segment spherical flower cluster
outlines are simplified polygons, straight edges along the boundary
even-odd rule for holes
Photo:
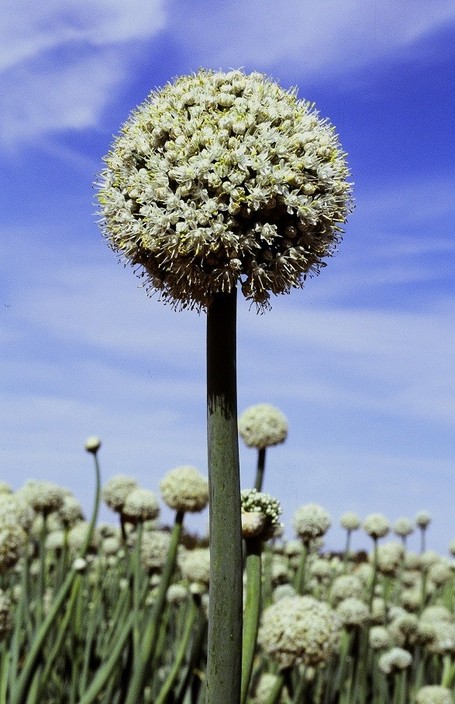
[[[392,637],[390,633],[386,627],[382,625],[373,625],[369,630],[369,643],[370,647],[374,650],[380,650],[389,649],[392,645]]]
[[[168,532],[152,530],[154,531],[146,531],[142,537],[141,548],[141,563],[144,569],[149,572],[161,570],[166,560],[170,544],[170,535]]]
[[[264,609],[258,640],[263,649],[276,661],[281,668],[289,667],[299,662],[314,666],[327,662],[337,645],[340,631],[340,622],[334,611],[325,603],[308,596],[295,596],[282,599]]]
[[[340,575],[333,581],[330,594],[332,602],[336,603],[350,597],[361,597],[363,590],[363,586],[361,580],[355,575],[348,574],[346,575]]]
[[[46,515],[59,510],[63,503],[66,493],[64,489],[55,483],[43,480],[39,481],[34,480],[26,483],[19,492],[36,512]]]
[[[91,437],[88,437],[85,443],[85,449],[86,451],[95,455],[101,446],[101,441],[98,437],[94,436],[89,436]]]
[[[58,511],[58,516],[63,526],[67,528],[75,525],[78,521],[83,520],[83,513],[82,508],[78,500],[73,495],[66,495],[61,506]]]
[[[404,549],[401,543],[395,542],[389,542],[383,545],[379,545],[377,549],[377,565],[380,572],[385,575],[392,576],[395,574],[403,560],[404,554]],[[375,558],[373,554],[370,554],[370,561],[373,562]]]
[[[360,527],[361,523],[360,519],[357,513],[348,511],[342,514],[340,518],[340,525],[346,530],[351,532],[358,529]]]
[[[175,510],[185,512],[198,512],[203,510],[207,506],[209,498],[208,481],[195,467],[187,465],[183,465],[170,470],[160,482],[160,488],[163,500],[169,507]]]
[[[336,612],[340,618],[342,623],[347,627],[359,627],[365,625],[369,618],[369,608],[363,601],[355,597],[348,597],[340,602],[336,608]]]
[[[453,704],[452,695],[450,689],[439,685],[426,685],[418,690],[416,697],[416,704]]]
[[[8,595],[0,588],[0,641],[10,632],[12,625],[12,606],[11,601]]]
[[[455,624],[447,621],[438,621],[422,620],[419,625],[419,629],[423,628],[423,631],[432,635],[427,646],[429,651],[434,653],[443,654],[449,653],[453,655],[455,652]]]
[[[385,674],[390,674],[408,668],[412,662],[412,655],[408,651],[398,647],[394,647],[382,654],[379,659],[378,664],[379,669]]]
[[[22,496],[12,495],[0,503],[0,524],[11,524],[20,526],[25,532],[29,532],[31,530],[36,514],[28,502]]]
[[[134,489],[138,487],[137,483],[135,479],[124,475],[115,475],[108,480],[104,486],[102,492],[103,499],[109,508],[117,512],[121,513],[128,494]]]
[[[390,524],[387,518],[380,513],[374,513],[366,517],[363,524],[363,528],[365,532],[369,535],[375,540],[379,538],[384,537],[389,533],[390,529]]]
[[[395,534],[403,538],[404,538],[411,534],[414,530],[414,526],[413,522],[409,519],[405,517],[401,517],[396,520],[393,526],[393,530]]]
[[[259,492],[254,488],[241,491],[241,507],[242,529],[243,537],[247,538],[260,536],[266,539],[273,535],[275,527],[279,525],[279,518],[282,512],[280,502],[267,493]]]
[[[415,518],[415,522],[418,527],[422,529],[426,529],[429,525],[430,524],[432,519],[430,513],[424,510],[418,513]]]
[[[436,586],[440,586],[450,581],[453,575],[451,567],[448,563],[441,560],[435,564],[431,565],[428,571],[428,577]]]
[[[0,496],[5,495],[10,495],[14,492],[13,491],[11,487],[8,483],[1,481],[0,482]]]
[[[111,246],[146,276],[149,287],[160,291],[163,299],[188,307],[206,307],[217,292],[230,292],[240,280],[244,296],[263,307],[272,293],[279,294],[301,286],[307,275],[320,270],[323,258],[332,254],[340,238],[341,228],[351,207],[351,186],[347,183],[348,167],[333,127],[319,117],[311,104],[297,98],[295,91],[286,91],[262,74],[233,71],[226,73],[201,70],[194,75],[181,77],[151,95],[134,111],[108,153],[98,186],[103,231]]]
[[[309,563],[309,572],[311,576],[320,582],[329,582],[333,576],[333,564],[324,558],[316,558]]]
[[[0,525],[0,575],[7,570],[15,565],[19,560],[24,549],[26,536],[23,530],[17,525]]]
[[[132,523],[142,523],[146,521],[153,520],[159,515],[160,508],[155,495],[152,491],[144,488],[134,488],[126,497],[123,507],[122,512],[125,519]]]
[[[238,421],[239,433],[247,446],[261,449],[283,443],[286,439],[288,431],[288,426],[287,419],[281,411],[272,405],[263,403],[251,406],[242,413]]]
[[[296,511],[293,518],[293,524],[296,534],[304,541],[308,541],[323,536],[327,531],[331,524],[331,518],[329,514],[324,508],[317,504],[309,504],[299,507]]]
[[[183,602],[187,599],[189,594],[188,590],[186,586],[180,583],[175,583],[170,585],[167,591],[166,595],[166,599],[168,603],[177,605]]]
[[[48,533],[45,541],[45,545],[47,550],[52,551],[58,551],[64,549],[65,539],[65,534],[63,530],[53,530]]]
[[[208,586],[210,579],[210,552],[208,548],[194,548],[196,549],[182,551],[178,558],[178,562],[183,578],[184,578],[191,582],[198,582]]]
[[[73,526],[68,532],[68,545],[72,551],[76,552],[82,549],[85,544],[90,528],[90,523],[86,521],[80,521]],[[89,550],[96,550],[99,542],[99,535],[96,529],[92,533],[89,545]]]

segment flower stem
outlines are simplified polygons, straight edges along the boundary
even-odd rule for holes
[[[264,475],[265,468],[266,448],[259,448],[258,453],[256,473],[255,482],[254,488],[260,492],[262,491]]]
[[[257,638],[261,604],[261,594],[262,568],[261,564],[262,542],[261,538],[250,538],[245,540],[246,552],[246,575],[247,579],[246,588],[246,597],[244,621],[243,636],[242,671],[241,694],[241,704],[246,704],[252,670]]]
[[[178,547],[183,524],[184,512],[177,511],[171,537],[169,548],[157,592],[148,621],[144,624],[141,641],[139,645],[140,651],[135,658],[133,672],[125,702],[127,704],[138,704],[143,701],[143,692],[147,677],[150,673],[157,644],[157,637],[164,610],[166,596],[175,568]]]
[[[210,516],[210,585],[207,680],[206,704],[238,704],[240,699],[242,628],[242,543],[240,509],[241,505],[238,448],[236,373],[236,290],[228,294],[216,294],[207,311],[207,416]]]

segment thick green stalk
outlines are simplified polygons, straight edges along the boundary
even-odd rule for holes
[[[263,482],[264,478],[265,464],[266,452],[266,448],[259,448],[258,451],[257,465],[256,472],[255,483],[254,487],[257,491],[262,492]]]
[[[294,586],[298,594],[302,595],[305,589],[306,567],[306,563],[309,550],[307,543],[303,540],[302,546],[302,550],[300,556],[298,567],[295,577],[294,582]]]
[[[242,631],[242,544],[240,510],[241,509],[238,446],[236,368],[236,290],[228,294],[216,294],[207,311],[207,415],[210,516],[210,586],[206,704],[238,704],[240,699]]]
[[[261,593],[262,571],[261,565],[262,543],[261,538],[250,538],[245,540],[246,552],[246,597],[244,617],[243,636],[242,659],[241,704],[246,704],[251,676],[256,645],[261,605]]]

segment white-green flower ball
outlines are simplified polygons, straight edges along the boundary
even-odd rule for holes
[[[0,525],[0,575],[16,565],[25,549],[26,541],[26,533],[17,525]]]
[[[340,622],[334,611],[325,603],[308,596],[296,596],[281,599],[264,610],[258,637],[258,642],[268,655],[276,661],[280,668],[286,668],[301,662],[309,666],[315,666],[328,662],[337,645],[340,631]]]
[[[453,698],[450,689],[439,685],[425,685],[418,690],[416,697],[416,704],[453,704]]]
[[[253,489],[242,490],[241,495],[241,511],[242,533],[245,539],[262,536],[260,537],[267,539],[273,536],[275,528],[280,525],[279,520],[282,511],[280,502],[269,494]]]
[[[360,527],[361,523],[360,519],[357,513],[349,511],[342,514],[340,518],[340,525],[346,530],[350,532],[357,530]]]
[[[158,530],[154,530],[145,532],[142,538],[141,547],[141,563],[144,569],[149,572],[155,572],[161,570],[166,560],[170,544],[170,533]]]
[[[19,490],[18,494],[25,499],[36,512],[44,515],[48,515],[53,512],[59,510],[63,503],[66,493],[65,489],[53,482],[42,480],[30,480]]]
[[[331,524],[331,519],[330,515],[324,508],[317,504],[308,504],[300,507],[295,511],[293,519],[293,525],[296,533],[304,542],[323,536],[327,531]]]
[[[239,70],[224,72],[201,70],[194,75],[183,76],[154,92],[132,113],[105,159],[106,166],[97,183],[103,231],[111,247],[145,276],[150,289],[159,291],[163,299],[184,307],[206,308],[216,293],[232,291],[240,281],[244,296],[261,306],[266,305],[271,294],[288,293],[292,287],[301,287],[306,277],[324,266],[323,259],[333,253],[341,236],[342,226],[351,208],[351,189],[346,158],[333,127],[306,101],[298,99],[295,90],[285,90],[261,73],[246,74]]]
[[[263,403],[251,406],[244,411],[240,416],[238,422],[239,433],[247,446],[261,449],[283,443],[286,440],[288,432],[288,425],[287,420],[283,413],[277,408],[269,404]]]
[[[425,530],[430,524],[432,519],[431,515],[428,511],[424,510],[423,510],[419,512],[418,512],[415,518],[415,522],[418,527]]]
[[[143,523],[157,518],[160,511],[159,505],[155,495],[152,491],[145,488],[136,488],[127,494],[122,511],[124,518],[133,523]]]
[[[203,510],[207,506],[209,499],[208,481],[195,467],[188,465],[183,465],[170,470],[160,482],[161,494],[164,502],[171,508],[177,511],[186,512],[198,512]]]
[[[6,592],[0,589],[0,642],[8,635],[12,627],[12,617],[13,613],[12,604],[10,598]]]
[[[124,504],[129,493],[138,487],[137,482],[134,478],[123,475],[115,475],[108,480],[104,486],[102,492],[102,496],[104,501],[108,507],[117,512],[121,513],[123,509]]]
[[[379,538],[384,537],[389,533],[390,529],[390,522],[383,514],[379,513],[375,513],[367,516],[363,523],[363,528],[365,532],[369,535],[375,540]]]
[[[412,664],[412,654],[408,651],[399,647],[394,647],[384,653],[379,657],[378,664],[379,669],[386,675],[406,669]]]
[[[411,534],[414,530],[415,525],[409,518],[405,517],[399,517],[395,522],[393,526],[393,530],[395,534],[403,538],[404,538]]]
[[[336,612],[340,618],[344,626],[348,628],[359,627],[364,625],[368,622],[370,613],[367,604],[357,597],[352,596],[342,600],[338,605],[336,609]]]
[[[183,578],[191,582],[197,582],[208,586],[210,579],[210,552],[208,548],[196,548],[191,550],[182,550],[178,557],[178,562]]]

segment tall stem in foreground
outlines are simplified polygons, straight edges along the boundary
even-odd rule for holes
[[[216,294],[207,311],[207,420],[210,511],[210,584],[207,681],[207,704],[238,704],[240,696],[242,646],[242,542],[240,509],[241,505],[238,448],[236,373],[236,289],[228,294]]]

